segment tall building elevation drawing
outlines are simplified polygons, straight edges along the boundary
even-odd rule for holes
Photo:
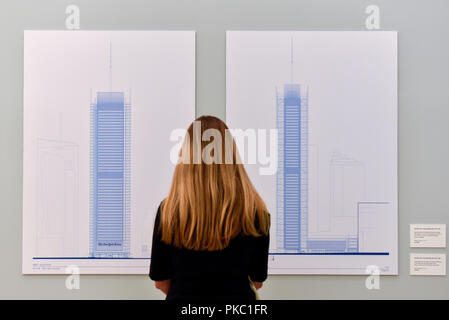
[[[91,206],[90,237],[90,257],[98,257],[125,258],[130,256],[130,120],[131,104],[125,102],[125,94],[121,92],[98,92],[94,101],[91,105]]]
[[[154,221],[158,206],[168,191],[175,165],[163,156],[154,156],[169,154],[172,147],[163,137],[169,137],[174,129],[185,127],[195,116],[195,31],[86,31],[79,32],[28,30],[24,32],[24,74],[23,165],[22,274],[64,274],[74,270],[80,274],[147,274],[150,262]],[[166,98],[176,87],[176,94]],[[43,79],[41,74],[52,74]]]
[[[262,135],[257,136],[258,155],[267,155],[268,145],[277,170],[271,174],[263,171],[268,161],[260,158],[259,163],[248,161],[245,166],[252,183],[266,203],[271,219],[268,267],[271,274],[365,274],[368,266],[378,266],[380,274],[397,274],[397,36],[396,32],[373,33],[360,31],[226,31],[226,120],[229,128],[245,130],[251,129],[277,131],[276,141],[268,140]]]
[[[328,254],[335,253],[360,254],[360,235],[366,232],[360,226],[373,226],[361,219],[366,219],[367,215],[361,214],[360,206],[369,204],[374,211],[379,211],[381,206],[389,204],[385,202],[365,202],[365,168],[363,163],[338,153],[334,154],[329,162],[330,174],[330,211],[329,219],[338,220],[346,220],[345,224],[339,224],[339,230],[326,230],[332,234],[309,235],[309,106],[309,86],[293,82],[293,38],[291,38],[290,48],[291,52],[290,65],[290,82],[276,87],[276,119],[278,131],[278,168],[276,182],[277,205],[276,244],[277,253],[304,254]],[[363,254],[389,254],[386,252],[368,252],[364,251]]]
[[[277,174],[277,225],[278,247],[287,250],[301,251],[305,249],[307,241],[308,226],[307,222],[308,210],[308,99],[307,88],[298,84],[288,83],[277,90],[277,109],[278,143],[278,158],[279,164]]]

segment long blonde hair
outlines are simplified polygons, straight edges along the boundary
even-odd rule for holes
[[[270,227],[270,218],[265,204],[253,186],[243,166],[240,162],[236,144],[225,123],[216,117],[210,116],[202,116],[189,126],[180,154],[180,158],[174,172],[172,184],[168,196],[163,202],[160,222],[162,241],[178,248],[182,248],[211,251],[224,249],[234,237],[240,234],[255,236],[267,235]],[[210,134],[212,128],[221,135],[222,142],[226,139],[228,143],[219,143],[217,136],[213,136],[214,140],[208,143],[215,143],[218,147],[209,152],[216,161],[209,163],[205,163],[204,156],[210,148],[209,144],[201,138],[205,132]],[[195,125],[201,125],[201,130],[194,129]],[[198,155],[203,155],[201,161],[196,160]],[[190,137],[193,137],[194,143],[190,143]],[[194,147],[195,142],[202,148]]]

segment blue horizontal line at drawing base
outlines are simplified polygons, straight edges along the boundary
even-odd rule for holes
[[[389,256],[389,252],[307,252],[303,253],[293,252],[286,252],[284,253],[269,253],[269,255],[296,255],[300,256],[301,255],[376,255],[374,256],[383,255]]]
[[[148,257],[139,258],[127,257],[33,257],[33,260],[62,260],[60,259],[66,260],[70,259],[77,260],[150,260],[150,258]]]

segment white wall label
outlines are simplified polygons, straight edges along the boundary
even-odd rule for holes
[[[446,224],[410,224],[410,247],[433,248],[446,248]]]
[[[410,253],[410,275],[446,275],[446,254],[422,254]]]

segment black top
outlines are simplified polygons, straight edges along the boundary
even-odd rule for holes
[[[248,277],[254,281],[263,282],[267,277],[268,252],[269,244],[269,236],[256,237],[240,235],[230,241],[229,245],[225,249],[217,251],[198,251],[186,249],[178,249],[161,241],[161,235],[159,227],[161,210],[160,205],[155,219],[150,268],[149,276],[152,280],[159,281],[171,279],[171,284],[166,300],[198,300],[202,301],[213,300],[255,300],[255,295],[250,286]]]

